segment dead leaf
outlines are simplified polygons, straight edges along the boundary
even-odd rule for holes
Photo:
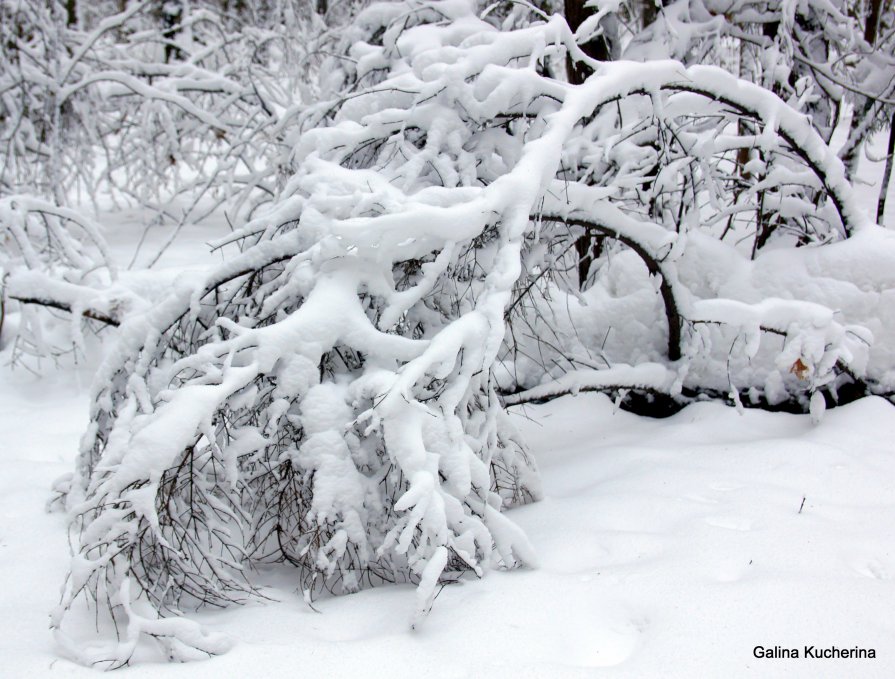
[[[800,356],[793,364],[790,369],[790,372],[796,375],[798,379],[803,380],[807,380],[809,375],[809,367],[804,363]]]

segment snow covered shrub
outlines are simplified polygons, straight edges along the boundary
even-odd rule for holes
[[[188,13],[171,16],[148,2],[122,3],[106,1],[84,8],[82,21],[66,16],[62,2],[0,2],[0,38],[5,48],[0,53],[0,141],[4,145],[0,184],[6,192],[40,193],[61,205],[96,198],[105,190],[136,200],[143,205],[201,187],[200,172],[217,179],[222,173],[252,173],[257,156],[264,156],[270,141],[253,134],[270,122],[269,86],[294,87],[296,82],[279,73],[271,79],[270,66],[288,60],[297,65],[292,53],[280,50],[282,36],[263,26],[239,31],[215,4],[189,3]],[[268,21],[300,33],[297,23],[272,15]],[[256,143],[237,151],[238,141]],[[180,3],[168,2],[160,9],[177,7]]]
[[[339,37],[339,28],[364,2],[360,0],[343,1],[320,17],[305,1],[238,3],[234,8],[212,1],[131,2],[69,3],[69,14],[64,3],[0,1],[0,151],[0,186],[5,194],[37,194],[61,206],[112,201],[146,208],[155,223],[171,225],[174,232],[185,223],[196,222],[225,204],[236,222],[276,194],[288,168],[289,140],[299,113],[313,100],[330,92],[330,83],[315,76]]]
[[[859,150],[870,132],[886,127],[895,101],[895,56],[892,12],[879,0],[859,4],[838,0],[816,2],[683,0],[656,3],[651,0],[629,0],[615,3],[596,3],[584,10],[587,15],[577,28],[578,41],[592,57],[641,60],[675,58],[686,64],[713,64],[774,92],[794,108],[810,116],[820,135],[828,142],[845,114],[851,117],[847,139],[839,151],[849,175],[855,172]],[[570,6],[585,6],[580,0],[565,0],[566,12]]]
[[[8,335],[15,335],[17,351],[41,357],[58,355],[81,343],[81,322],[91,320],[103,325],[117,325],[119,313],[135,301],[125,294],[101,295],[96,288],[107,288],[115,281],[117,274],[99,227],[80,213],[31,196],[17,195],[0,199],[0,300],[0,333],[7,317],[16,306],[18,327]],[[71,314],[61,337],[51,337],[52,329],[45,326],[36,308],[51,308]]]
[[[776,93],[794,108],[808,114],[823,138],[828,141],[839,119],[841,105],[856,98],[868,98],[875,102],[889,98],[886,92],[894,63],[885,50],[874,50],[880,31],[880,3],[869,3],[864,7],[840,0],[825,2],[784,2],[780,0],[736,0],[732,2],[712,0],[684,0],[658,3],[630,0],[616,3],[599,3],[578,29],[579,43],[587,43],[598,36],[609,43],[616,58],[640,60],[677,59],[686,64],[713,64]],[[859,116],[863,124],[867,111],[862,111]]]
[[[805,119],[768,92],[713,69],[691,67],[684,78],[675,77],[671,62],[650,62],[659,82],[643,88],[625,86],[624,95],[609,94],[572,139],[553,191],[545,196],[539,212],[538,238],[549,253],[520,279],[509,317],[511,337],[501,357],[506,372],[500,381],[506,393],[532,387],[549,375],[562,378],[562,384],[506,396],[508,404],[583,387],[618,391],[627,387],[673,397],[678,402],[711,395],[739,402],[738,387],[749,391],[752,402],[775,406],[791,399],[793,407],[807,408],[809,398],[821,387],[859,383],[854,372],[862,372],[871,336],[824,309],[790,302],[778,306],[773,323],[754,320],[767,312],[743,304],[757,299],[753,290],[736,291],[728,310],[717,299],[725,275],[750,267],[764,252],[837,242],[866,227],[867,220],[853,200],[841,166]],[[568,279],[578,253],[569,253],[576,234],[594,237],[594,248],[578,261],[578,278]],[[795,354],[784,364],[793,347],[803,345],[805,333],[820,333],[820,355]],[[606,85],[630,72],[630,63],[605,64],[598,74]],[[652,379],[631,378],[630,365],[666,363]],[[781,285],[769,286],[774,297],[794,294]],[[793,370],[797,360],[824,369]],[[746,148],[754,157],[743,166],[738,155]],[[619,367],[617,377],[605,370]],[[657,328],[657,315],[666,321]]]
[[[91,102],[64,90],[65,81],[58,78],[65,68],[65,24],[61,4],[40,2],[28,3],[2,1],[0,9],[0,177],[0,331],[21,301],[51,301],[51,306],[71,311],[70,299],[48,299],[48,281],[71,285],[114,278],[115,274],[101,233],[88,217],[64,206],[66,187],[85,179],[84,169],[92,165],[88,147],[96,141],[94,122],[96,111]],[[68,350],[72,339],[61,343],[45,336],[35,308],[21,306],[22,319],[15,317],[16,333],[5,330],[5,335],[16,335],[19,349],[43,356]],[[80,319],[72,325],[76,340],[80,330]],[[28,290],[18,284],[29,281]],[[16,277],[22,270],[28,275]]]
[[[711,67],[686,68],[678,62],[598,64],[583,54],[562,17],[525,22],[512,12],[482,17],[468,0],[374,4],[359,15],[329,75],[345,93],[302,111],[282,191],[229,239],[242,250],[197,287],[185,284],[163,303],[124,322],[119,343],[99,371],[92,418],[67,495],[75,557],[52,627],[69,653],[84,663],[127,664],[144,633],[162,643],[167,656],[180,659],[223,650],[227,644],[175,615],[188,606],[241,601],[261,593],[252,569],[264,563],[291,563],[307,598],[322,590],[349,592],[384,581],[417,583],[416,622],[429,611],[438,586],[463,574],[536,561],[525,537],[500,510],[539,497],[536,466],[506,418],[499,392],[555,376],[551,356],[579,350],[567,334],[545,352],[553,296],[574,294],[563,273],[577,265],[571,252],[581,234],[594,232],[621,242],[645,264],[642,288],[665,308],[628,367],[563,376],[582,388],[646,388],[677,397],[705,388],[693,367],[708,336],[699,328],[734,327],[748,357],[757,356],[762,330],[786,335],[784,346],[765,357],[779,362],[781,392],[809,397],[837,377],[837,366],[861,365],[859,351],[829,310],[799,301],[737,300],[706,294],[702,266],[692,275],[681,267],[692,241],[711,240],[727,254],[747,261],[768,242],[780,247],[827,243],[870,228],[850,197],[842,166],[808,121],[769,91]],[[119,636],[112,644],[86,647],[64,630],[71,607],[82,596],[111,613]],[[555,77],[568,57],[587,63],[596,74],[577,87]],[[745,145],[760,152],[747,167],[738,167],[736,153]],[[539,357],[528,355],[525,380],[513,376],[530,347],[543,349]],[[716,380],[717,363],[709,362],[706,380]]]
[[[288,170],[289,135],[304,104],[329,90],[314,77],[339,27],[362,2],[344,2],[321,18],[303,2],[254,3],[230,12],[216,2],[119,3],[109,0],[92,3],[22,2],[0,1],[0,190],[4,196],[0,216],[0,274],[8,276],[4,312],[26,301],[17,337],[21,348],[40,357],[65,352],[80,335],[83,318],[116,326],[123,312],[145,305],[134,292],[110,288],[112,270],[99,230],[91,225],[90,213],[110,202],[141,206],[153,226],[168,225],[170,235],[149,264],[155,264],[183,227],[227,206],[237,222],[276,195]],[[51,341],[43,309],[77,311],[68,327],[74,332]]]

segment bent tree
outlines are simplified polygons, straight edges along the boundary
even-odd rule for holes
[[[53,626],[67,652],[83,663],[121,667],[146,636],[158,642],[168,658],[182,659],[225,651],[228,642],[178,615],[188,606],[225,604],[264,596],[254,569],[269,562],[293,565],[308,600],[322,591],[348,592],[387,581],[416,583],[415,625],[428,613],[439,586],[468,573],[537,563],[531,544],[502,510],[540,497],[536,465],[505,414],[504,404],[583,388],[636,389],[682,399],[726,387],[736,400],[736,378],[710,350],[712,332],[731,327],[743,356],[768,359],[758,382],[740,385],[822,412],[825,391],[860,377],[868,334],[840,324],[826,307],[795,300],[747,301],[713,298],[695,290],[685,269],[688,241],[709,238],[747,260],[768,243],[781,247],[828,243],[872,227],[853,203],[840,163],[806,118],[767,90],[711,67],[690,67],[672,61],[599,63],[584,55],[563,18],[528,18],[525,7],[479,15],[471,1],[374,4],[357,17],[338,66],[346,94],[305,109],[289,158],[296,170],[272,204],[226,240],[240,250],[200,285],[183,284],[166,301],[123,322],[118,343],[99,371],[91,422],[66,496],[75,555]],[[664,312],[655,360],[597,370],[574,360],[556,381],[550,365],[530,359],[531,344],[546,343],[550,295],[578,288],[575,241],[592,230],[633,249],[645,263],[644,285],[660,297]],[[81,598],[111,616],[117,637],[97,645],[84,645],[67,624]],[[567,58],[585,63],[594,73],[578,85],[562,78]],[[760,149],[747,176],[738,170],[737,153],[742,147]],[[506,382],[525,357],[535,374]]]

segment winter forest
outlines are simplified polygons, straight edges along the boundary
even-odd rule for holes
[[[85,676],[117,668],[133,676],[560,677],[895,676],[895,72],[895,3],[882,0],[0,0],[0,610],[3,676]]]

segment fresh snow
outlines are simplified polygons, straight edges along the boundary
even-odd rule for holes
[[[302,135],[291,158],[304,169],[287,181],[278,205],[236,231],[215,207],[174,201],[166,207],[185,222],[174,230],[144,208],[94,204],[105,225],[32,197],[0,198],[0,215],[32,270],[10,274],[4,282],[10,296],[53,298],[78,314],[86,309],[114,321],[136,317],[119,344],[81,335],[79,322],[50,332],[78,345],[78,365],[9,368],[14,348],[8,338],[35,310],[10,312],[0,345],[0,434],[7,463],[0,484],[0,677],[96,676],[70,661],[48,627],[67,573],[88,572],[63,512],[48,512],[88,427],[89,385],[111,380],[117,361],[96,373],[100,355],[134,350],[153,321],[175,318],[206,283],[289,256],[288,283],[267,297],[261,315],[280,310],[313,287],[299,311],[261,328],[250,317],[220,322],[229,352],[219,367],[210,345],[174,365],[206,370],[204,377],[150,401],[150,380],[133,379],[133,399],[118,408],[118,446],[102,463],[116,466],[97,502],[114,509],[86,530],[108,529],[112,544],[126,534],[128,507],[153,516],[155,485],[127,490],[142,474],[153,482],[199,431],[212,441],[211,418],[219,400],[248,404],[257,394],[244,386],[284,357],[264,423],[237,430],[221,458],[234,481],[237,456],[263,447],[282,421],[298,417],[308,436],[290,455],[315,474],[313,513],[341,522],[317,557],[322,569],[350,544],[367,549],[363,518],[377,484],[355,470],[359,439],[344,424],[380,425],[410,484],[392,507],[408,517],[390,530],[384,545],[413,558],[422,586],[387,586],[338,597],[311,597],[294,568],[264,566],[250,577],[270,602],[201,611],[159,620],[121,584],[129,624],[122,631],[122,659],[135,649],[127,677],[334,676],[433,677],[886,677],[895,676],[893,593],[895,518],[895,409],[879,397],[827,411],[822,391],[837,359],[885,388],[895,388],[895,234],[895,184],[890,186],[886,230],[872,227],[885,133],[873,136],[852,188],[831,151],[846,141],[847,116],[828,149],[803,115],[719,70],[664,61],[606,64],[599,86],[571,88],[537,74],[564,49],[587,62],[562,20],[510,32],[485,26],[456,1],[441,6],[459,16],[448,28],[423,25],[391,36],[400,62],[380,90],[344,100],[332,124]],[[715,109],[719,100],[750,110],[759,124],[754,135],[719,134],[690,150],[708,161],[747,142],[771,151],[778,132],[802,146],[811,172],[754,159],[746,166],[769,186],[827,186],[849,240],[796,250],[771,241],[751,262],[711,232],[729,216],[724,211],[678,235],[619,210],[617,187],[586,187],[556,173],[569,133],[595,105],[633,92],[650,97],[658,118]],[[570,371],[553,380],[519,361],[497,367],[531,389],[507,398],[511,416],[540,466],[541,501],[502,514],[484,502],[470,527],[471,488],[488,488],[488,472],[473,450],[477,437],[455,417],[429,422],[460,407],[472,370],[497,353],[535,205],[554,222],[592,215],[597,227],[644,252],[614,252],[599,283],[580,295],[556,295],[555,310],[564,311],[587,359],[596,345],[606,369]],[[697,402],[667,420],[639,419],[590,389],[618,384],[677,394],[689,374],[740,403],[762,391],[768,403],[781,402],[802,371],[811,376],[810,415],[794,416]],[[392,334],[458,259],[464,243],[492,222],[500,225],[499,247],[482,258],[486,285],[457,319],[418,340]],[[159,70],[155,87],[122,72],[101,88],[104,97],[131,88],[147,99],[179,106],[210,128],[225,129],[219,110],[197,108],[186,90],[243,91],[237,81],[185,64]],[[686,318],[699,322],[703,363],[673,369],[661,363],[663,316],[655,291],[665,282]],[[470,146],[464,120],[440,109],[460,102],[473,118],[494,119],[539,90],[523,109],[544,119],[518,156],[492,129]],[[344,151],[374,138],[397,139],[414,127],[427,130],[427,144],[384,173],[345,167]],[[344,339],[374,366],[357,385],[316,383],[319,348]],[[755,646],[874,648],[875,660],[762,660],[752,656]],[[112,635],[105,611],[87,610],[81,596],[66,619],[66,629],[85,658],[101,657],[79,640]],[[175,628],[178,643],[225,654],[190,666],[157,663],[142,632],[169,637]],[[85,274],[55,280],[26,238],[46,225],[61,244],[62,261]],[[637,148],[592,130],[581,140],[582,163],[605,151],[614,161],[635,162]],[[382,51],[359,42],[346,62],[360,80],[390,67]],[[432,254],[415,285],[399,290],[391,279],[392,262]],[[265,232],[261,243],[215,269],[223,253],[206,247]],[[413,389],[424,376],[445,379],[455,371],[461,376],[433,401],[418,401]],[[459,583],[439,585],[449,554],[446,543],[473,568]],[[357,299],[363,286],[387,301],[375,328]],[[687,2],[666,8],[683,45],[698,26],[679,17]],[[356,417],[349,404],[391,386],[391,397]],[[651,191],[670,187],[684,166],[674,160],[657,175]],[[811,206],[781,193],[779,214],[794,218]],[[618,6],[601,0],[600,13],[578,28],[579,40]],[[374,25],[398,7],[383,5],[364,14]],[[271,234],[301,214],[302,233]],[[660,271],[644,286],[644,262],[651,257]],[[501,572],[486,566],[517,561],[530,567]],[[503,67],[519,54],[526,54],[530,68]],[[307,390],[297,416],[288,400]],[[482,156],[482,188],[471,147]],[[285,130],[291,114],[274,104]],[[60,101],[75,94],[70,84],[59,89]],[[569,392],[546,405],[530,401]],[[69,243],[62,224],[82,236]]]
[[[389,586],[305,604],[290,567],[259,573],[273,602],[191,615],[210,629],[237,641],[230,653],[199,664],[139,664],[121,671],[125,676],[175,678],[279,676],[298,671],[308,676],[471,677],[676,677],[706,676],[889,677],[895,673],[895,587],[895,489],[895,407],[873,397],[830,411],[817,427],[807,417],[750,410],[741,413],[716,403],[694,404],[667,420],[650,420],[619,411],[605,395],[583,394],[513,409],[513,419],[534,449],[543,475],[544,500],[509,512],[509,517],[525,531],[541,561],[538,569],[496,573],[443,588],[424,627],[412,632],[407,624],[414,604],[410,586]],[[7,464],[0,485],[0,650],[3,677],[95,676],[94,672],[60,658],[47,624],[68,564],[64,515],[44,511],[53,479],[70,470],[88,408],[85,370],[34,377],[23,371],[7,372],[0,386],[0,433]],[[876,660],[758,660],[751,655],[754,645],[797,647],[809,645],[876,648]],[[80,619],[89,630],[94,621],[85,614]]]

